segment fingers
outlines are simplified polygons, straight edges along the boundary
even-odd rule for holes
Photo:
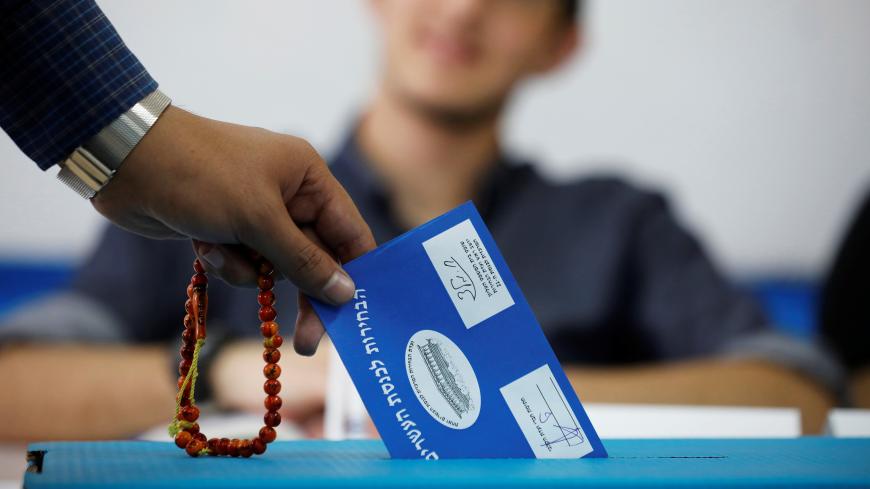
[[[300,292],[298,295],[298,313],[294,330],[293,343],[295,351],[299,354],[305,356],[312,356],[316,351],[318,345],[324,333],[324,327],[316,314],[307,298]]]
[[[349,261],[375,248],[376,244],[370,228],[363,219],[358,210],[346,192],[330,173],[329,178],[334,196],[327,201],[313,226],[322,242],[337,255],[342,263]]]
[[[289,208],[295,213],[293,217],[307,223],[315,230],[317,237],[325,248],[336,255],[342,263],[349,261],[375,248],[376,244],[371,231],[348,194],[324,164],[320,162],[312,167],[306,177],[306,186],[312,190],[304,196],[308,201],[303,203],[291,202]],[[317,199],[310,199],[313,194]]]
[[[324,436],[324,410],[321,410],[319,413],[315,413],[309,416],[300,422],[296,423],[300,425],[300,428],[307,437],[313,439],[322,439]]]
[[[239,250],[232,246],[220,245],[193,240],[194,251],[209,274],[217,275],[232,285],[250,285],[256,283],[257,273],[252,264]],[[293,337],[293,345],[296,352],[304,356],[313,356],[324,333],[324,328],[309,301],[300,290],[297,297],[298,303],[298,312]]]
[[[350,299],[354,292],[354,283],[329,254],[309,238],[298,228],[289,215],[285,206],[278,198],[263,210],[260,216],[255,216],[243,224],[239,237],[244,244],[257,251],[270,260],[279,272],[304,292],[325,302],[333,304],[340,304]]]
[[[232,285],[239,286],[254,286],[257,281],[257,273],[252,262],[236,246],[218,245],[197,240],[192,240],[194,252],[208,273],[218,276]]]

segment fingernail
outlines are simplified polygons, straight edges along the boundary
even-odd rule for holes
[[[339,269],[334,272],[323,288],[323,295],[331,302],[335,304],[341,304],[351,299],[354,293],[354,283],[347,274],[343,270]]]
[[[213,270],[219,270],[223,267],[225,260],[223,255],[216,245],[210,247],[204,246],[200,248],[201,258],[207,262]],[[205,254],[201,252],[205,250]]]

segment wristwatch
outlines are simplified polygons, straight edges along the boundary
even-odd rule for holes
[[[56,177],[84,198],[91,199],[107,184],[120,167],[126,157],[154,124],[172,100],[157,89],[144,98],[86,142],[74,150],[70,156],[59,164],[60,170]]]

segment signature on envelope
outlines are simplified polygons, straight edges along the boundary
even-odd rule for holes
[[[568,408],[567,403],[551,377],[549,380],[554,394],[559,397],[558,398],[564,411],[559,411],[559,418],[555,414],[559,407],[556,403],[556,411],[553,410],[539,383],[535,385],[543,402],[547,409],[538,415],[538,422],[542,424],[550,423],[550,425],[558,434],[554,439],[550,440],[545,436],[543,437],[544,443],[540,446],[544,446],[549,450],[552,445],[563,444],[570,446],[575,446],[584,443],[585,439],[581,430],[571,410]],[[563,421],[568,424],[562,424]]]
[[[471,277],[454,257],[451,258],[442,262],[445,267],[458,269],[453,277],[450,278],[450,286],[456,293],[458,299],[463,300],[467,297],[470,297],[472,301],[476,300],[477,294],[476,287]]]

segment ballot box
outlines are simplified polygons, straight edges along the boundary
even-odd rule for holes
[[[282,488],[427,487],[436,488],[479,487],[539,488],[568,487],[644,487],[703,486],[804,487],[870,487],[870,438],[839,439],[824,437],[808,437],[792,439],[620,440],[603,441],[610,457],[554,460],[530,459],[467,459],[437,460],[391,459],[380,441],[293,441],[273,443],[264,455],[246,459],[215,457],[191,458],[171,443],[134,441],[112,442],[61,442],[35,443],[28,447],[30,464],[23,483],[26,489],[123,487],[128,489],[177,487],[194,488]]]

